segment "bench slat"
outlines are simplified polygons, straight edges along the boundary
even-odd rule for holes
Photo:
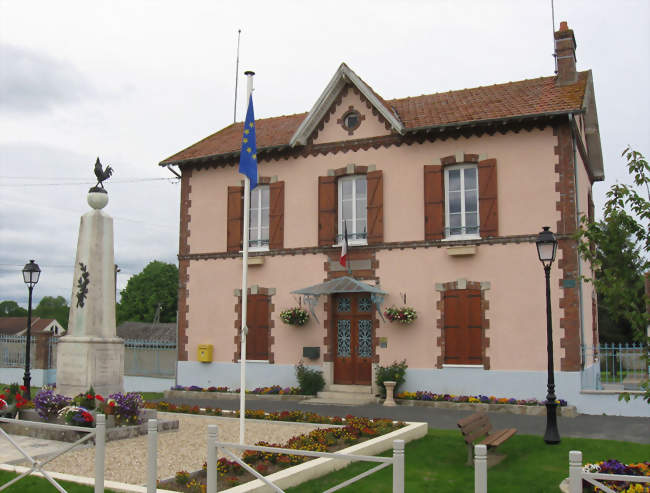
[[[489,447],[497,447],[503,443],[515,434],[516,434],[517,430],[515,428],[499,430],[489,435],[482,441],[480,443],[485,445]]]

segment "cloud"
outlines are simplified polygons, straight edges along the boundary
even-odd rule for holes
[[[21,114],[26,113],[31,114],[51,111],[56,106],[80,101],[90,96],[95,92],[92,86],[85,76],[70,63],[58,60],[45,54],[12,45],[1,43],[0,48],[0,110]]]

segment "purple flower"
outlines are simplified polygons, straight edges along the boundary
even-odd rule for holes
[[[46,420],[52,419],[57,416],[59,411],[71,403],[71,399],[62,395],[57,394],[51,389],[46,388],[39,391],[34,398],[34,405],[40,417]]]

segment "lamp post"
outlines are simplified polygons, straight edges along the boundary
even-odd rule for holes
[[[536,243],[539,259],[542,263],[545,272],[546,286],[547,337],[548,378],[546,404],[547,411],[546,428],[544,436],[544,441],[548,444],[556,444],[560,443],[560,438],[557,426],[557,407],[555,391],[554,372],[552,330],[551,308],[550,295],[550,274],[551,266],[555,258],[557,249],[557,241],[554,234],[550,231],[548,226],[544,226],[542,232],[537,236]]]
[[[23,395],[26,400],[31,400],[30,385],[31,381],[30,370],[30,354],[31,332],[31,324],[32,294],[33,288],[38,282],[41,271],[38,265],[32,260],[29,262],[22,271],[24,280],[28,287],[29,294],[28,303],[28,318],[27,331],[26,346],[25,365],[24,380],[23,384],[25,388]]]

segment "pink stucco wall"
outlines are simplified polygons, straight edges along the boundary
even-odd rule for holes
[[[559,195],[554,191],[556,176],[553,164],[557,159],[553,154],[554,139],[551,128],[514,134],[474,137],[457,141],[451,140],[416,145],[384,148],[262,163],[259,171],[262,176],[277,176],[278,180],[285,181],[285,248],[316,246],[318,230],[318,176],[326,176],[328,170],[344,167],[349,164],[373,165],[384,173],[384,240],[388,242],[424,240],[424,212],[423,165],[439,163],[440,158],[460,152],[477,154],[497,159],[499,210],[499,232],[502,236],[538,233],[542,225],[554,225],[560,216],[554,207]],[[190,238],[190,251],[194,253],[221,252],[226,250],[226,200],[227,186],[240,186],[241,176],[234,167],[195,171],[192,176]]]
[[[424,212],[423,165],[440,163],[440,158],[462,152],[497,159],[499,236],[537,234],[544,224],[554,228],[559,219],[555,147],[558,141],[549,126],[545,129],[397,146],[260,163],[259,173],[285,182],[284,248],[316,247],[318,234],[318,177],[349,164],[372,165],[383,171],[384,242],[424,241]],[[432,368],[441,350],[435,343],[441,332],[435,325],[439,315],[436,304],[441,298],[434,285],[459,280],[491,283],[487,291],[490,344],[487,350],[492,369],[544,370],[546,366],[546,327],[543,272],[533,243],[478,245],[477,254],[451,258],[445,246],[402,250],[378,250],[376,273],[388,295],[384,306],[400,305],[400,293],[407,293],[407,304],[416,308],[420,318],[409,327],[381,322],[375,335],[387,338],[388,347],[375,349],[383,365],[406,357],[410,368]],[[233,290],[241,287],[241,258],[190,261],[189,301],[191,308],[188,316],[189,360],[196,360],[196,345],[206,343],[214,344],[214,361],[232,361],[236,346],[234,342],[236,314]],[[304,328],[285,326],[279,319],[280,310],[296,305],[296,298],[290,291],[322,282],[326,276],[324,269],[325,254],[318,253],[292,256],[266,256],[262,266],[250,266],[248,284],[277,290],[272,298],[275,344],[272,349],[277,364],[294,364],[300,359],[302,346],[322,346],[325,333],[322,299],[317,311],[320,323],[311,320]],[[194,171],[191,179],[189,241],[190,253],[226,252],[226,194],[228,186],[240,185],[242,179],[234,165],[224,168]],[[348,136],[336,121],[350,105],[366,108],[351,91],[319,134],[319,140],[346,140]],[[560,272],[555,262],[552,272],[552,298],[556,369],[565,353],[560,346]],[[585,343],[591,338],[591,285],[583,285],[583,304]],[[361,138],[366,131],[381,136],[386,129],[367,111],[365,120],[353,138]],[[579,207],[586,213],[587,177],[579,162]]]

